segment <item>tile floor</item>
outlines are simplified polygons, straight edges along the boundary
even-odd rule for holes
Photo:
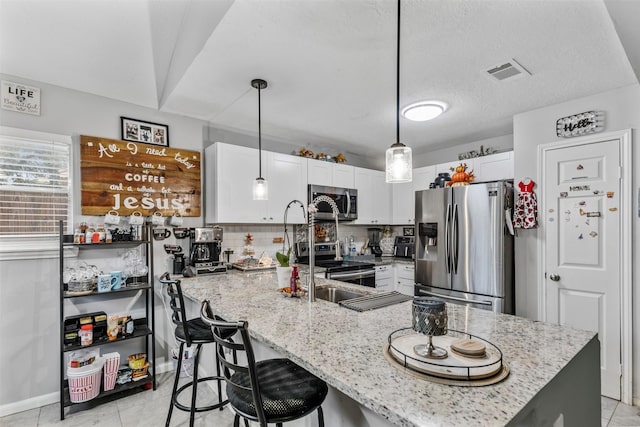
[[[154,427],[164,425],[167,413],[168,403],[172,385],[172,374],[166,373],[158,376],[158,389],[154,392],[142,392],[127,398],[104,404],[90,410],[67,414],[64,421],[59,420],[59,404],[53,404],[5,417],[0,418],[0,427],[21,427],[54,426],[81,427],[91,426],[110,427]],[[626,405],[603,396],[602,400],[602,427],[640,427],[640,408]],[[213,411],[197,414],[195,426],[233,427],[233,414],[227,407],[223,411]],[[174,409],[171,426],[188,426],[188,413]],[[205,401],[213,401],[215,394],[207,387],[202,387],[198,393]],[[188,391],[183,394],[188,400]]]

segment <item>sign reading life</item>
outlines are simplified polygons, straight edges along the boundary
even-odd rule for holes
[[[171,216],[177,213],[181,216],[200,216],[201,203],[200,152],[175,149],[125,141],[88,136],[81,136],[81,193],[82,215],[103,215],[114,209],[121,215],[129,215],[135,211],[147,216],[159,211],[163,216]]]

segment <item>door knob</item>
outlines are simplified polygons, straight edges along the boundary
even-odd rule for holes
[[[550,280],[555,281],[556,281],[556,282],[560,280],[560,276],[556,274],[552,274],[549,276]]]

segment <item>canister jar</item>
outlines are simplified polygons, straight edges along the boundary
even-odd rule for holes
[[[92,344],[93,342],[93,326],[92,324],[89,324],[81,326],[79,334],[80,336],[80,340],[81,346],[88,346]]]

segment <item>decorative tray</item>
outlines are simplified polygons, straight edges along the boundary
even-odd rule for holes
[[[303,290],[305,289],[298,288],[297,292],[293,293],[292,294],[289,287],[284,287],[286,288],[278,288],[277,291],[284,297],[295,298],[304,297],[308,295],[307,291]]]
[[[277,264],[273,263],[269,265],[256,265],[244,263],[233,263],[232,266],[234,268],[243,271],[255,271],[264,270],[275,269],[277,265]]]

